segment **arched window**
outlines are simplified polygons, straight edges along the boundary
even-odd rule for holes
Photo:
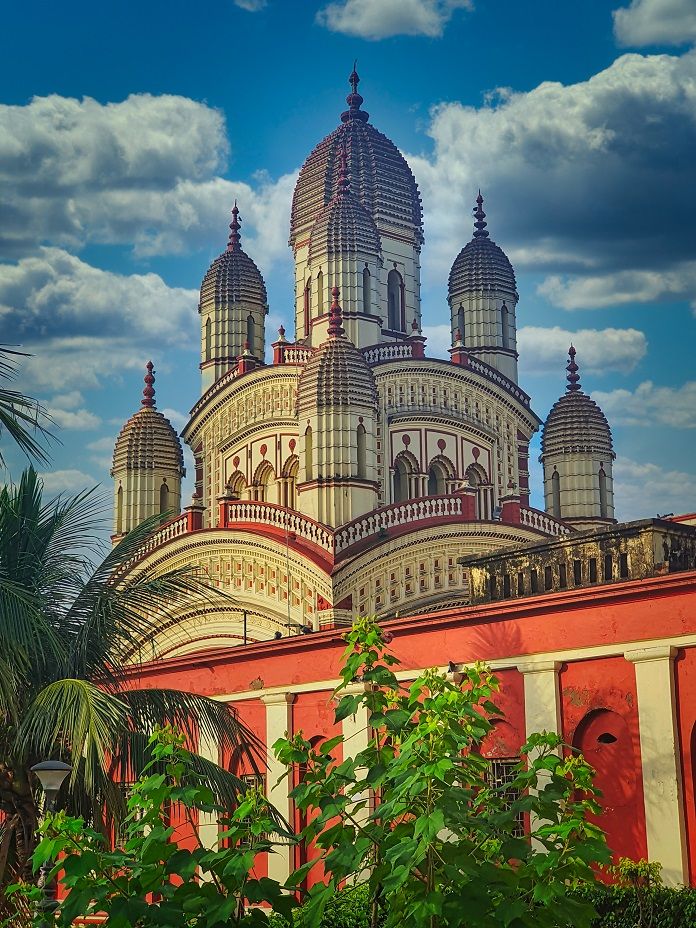
[[[284,464],[282,471],[283,483],[282,505],[292,509],[296,509],[296,483],[299,466],[299,458],[295,455],[291,455]]]
[[[363,313],[369,313],[371,306],[371,276],[367,266],[363,269],[362,276],[363,309]]]
[[[405,328],[403,297],[403,281],[401,276],[397,270],[393,269],[389,272],[388,279],[388,326],[389,330],[403,332]]]
[[[322,316],[324,312],[324,296],[323,273],[320,269],[317,276],[317,295],[318,315]]]
[[[241,472],[237,471],[231,475],[226,484],[226,491],[228,496],[233,499],[236,500],[242,499],[247,486],[245,478]]]
[[[556,469],[554,471],[551,478],[552,490],[552,515],[557,518],[561,518],[561,505],[560,482],[560,476]]]
[[[275,473],[272,466],[268,461],[263,461],[259,466],[254,477],[255,496],[257,501],[268,502],[276,502],[270,498],[271,494],[271,485],[275,478]]]
[[[308,426],[305,431],[304,438],[305,444],[304,451],[305,473],[305,480],[309,481],[313,479],[313,441],[312,430],[310,426]]]
[[[492,519],[492,505],[493,501],[492,490],[487,474],[481,465],[477,464],[470,464],[465,473],[465,477],[469,485],[477,489],[476,506],[476,519]]]
[[[207,318],[205,325],[205,361],[210,360],[212,355],[212,326],[211,319]]]
[[[357,445],[357,476],[364,479],[367,475],[366,432],[364,425],[360,424],[357,429],[356,439]]]
[[[599,480],[600,515],[601,518],[608,518],[608,507],[607,484],[607,478],[603,466],[601,466],[598,474]]]
[[[308,337],[310,333],[311,307],[311,282],[307,282],[304,292],[304,333],[305,337]]]
[[[159,496],[159,510],[160,514],[167,512],[169,508],[169,489],[165,480],[164,479],[160,487]]]
[[[417,470],[417,464],[413,456],[402,451],[394,460],[394,502],[405,502],[413,496],[412,477]]]
[[[455,469],[450,460],[443,455],[439,455],[430,462],[428,473],[427,491],[429,496],[434,495],[445,495],[448,489],[447,485],[447,481],[453,479],[455,475]]]
[[[462,343],[462,345],[466,345],[465,318],[465,311],[463,305],[460,304],[458,311],[458,327]]]
[[[246,330],[246,338],[251,354],[255,354],[254,322],[253,315],[249,314],[247,317]]]
[[[123,531],[123,487],[119,486],[116,496],[116,533],[120,535]]]
[[[504,301],[500,310],[501,320],[501,325],[502,347],[505,349],[509,349],[510,345],[509,324],[509,311]]]

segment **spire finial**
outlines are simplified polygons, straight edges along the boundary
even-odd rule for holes
[[[228,251],[232,251],[240,249],[240,232],[241,222],[238,217],[239,213],[236,198],[232,210],[232,221],[229,226],[230,232],[227,249]]]
[[[153,361],[148,361],[146,365],[147,372],[144,378],[145,386],[143,390],[143,398],[141,401],[141,405],[145,408],[155,408],[155,392],[153,384],[155,382]]]
[[[571,343],[568,353],[569,357],[569,361],[566,367],[567,372],[567,379],[568,383],[566,388],[568,392],[576,392],[581,390],[580,379],[578,372],[579,368],[575,361],[576,350]]]
[[[344,335],[345,331],[342,324],[342,309],[339,303],[340,290],[335,284],[332,290],[332,303],[330,309],[330,316],[329,320],[328,333],[330,337],[336,337]]]
[[[479,188],[477,199],[476,200],[477,205],[473,211],[475,219],[474,228],[474,238],[485,238],[489,236],[489,233],[486,229],[487,224],[484,219],[486,215],[482,208],[483,204],[483,197]]]
[[[353,119],[357,119],[365,122],[369,119],[369,114],[360,108],[363,102],[363,98],[357,90],[360,79],[356,69],[357,65],[357,58],[354,62],[353,70],[349,77],[349,81],[351,88],[351,92],[346,99],[349,109],[341,114],[341,118],[343,122],[347,122]]]

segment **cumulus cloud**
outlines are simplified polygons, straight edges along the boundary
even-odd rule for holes
[[[125,244],[142,256],[224,246],[229,209],[236,197],[252,232],[245,244],[259,248],[255,255],[263,269],[287,251],[286,236],[290,194],[295,174],[275,179],[260,173],[251,184],[226,180],[220,175],[226,167],[230,148],[222,112],[182,96],[135,94],[121,102],[102,104],[90,98],[79,100],[54,95],[34,99],[26,106],[0,106],[0,180],[5,198],[0,248],[4,256],[20,256],[35,252],[36,244],[47,242],[74,250],[88,243]]]
[[[85,408],[81,408],[74,410],[69,410],[52,407],[50,404],[47,408],[48,413],[55,424],[64,429],[79,431],[91,430],[97,428],[101,423],[101,419],[96,415]]]
[[[64,469],[40,474],[46,494],[56,494],[64,492],[80,492],[84,490],[90,489],[96,485],[97,481],[90,475],[78,469]]]
[[[176,430],[180,433],[189,420],[189,416],[173,408],[165,408],[160,411],[169,420]]]
[[[644,333],[633,328],[623,329],[618,328],[567,330],[558,326],[548,328],[528,326],[518,329],[517,346],[520,353],[520,367],[526,373],[562,372],[567,356],[568,348],[572,342],[578,352],[577,360],[581,366],[581,372],[602,373],[612,371],[628,374],[647,353],[647,341]]]
[[[696,261],[684,261],[672,269],[662,270],[645,270],[635,269],[617,272],[610,275],[603,274],[582,276],[550,275],[536,289],[551,302],[565,309],[593,309],[619,305],[685,300],[690,302],[696,312]]]
[[[98,452],[112,452],[115,444],[115,436],[106,436],[88,443],[86,447],[88,450]]]
[[[611,423],[624,425],[650,427],[656,424],[685,429],[696,428],[696,381],[690,381],[677,388],[656,385],[651,381],[643,381],[635,390],[619,389],[607,392],[593,391],[593,397],[600,405]]]
[[[562,304],[580,302],[575,283],[591,277],[593,293],[582,298],[598,301],[601,287],[614,294],[616,273],[639,271],[645,274],[634,287],[625,277],[619,277],[618,296],[656,300],[679,289],[678,276],[686,271],[680,295],[696,298],[696,282],[690,270],[696,250],[696,186],[693,182],[693,153],[696,149],[696,51],[680,56],[626,54],[589,80],[570,85],[547,81],[527,93],[499,90],[477,108],[449,102],[434,108],[428,131],[434,143],[434,154],[407,156],[422,189],[428,234],[424,270],[430,281],[443,279],[460,246],[472,236],[471,210],[478,186],[483,190],[491,235],[501,243],[519,270],[543,271],[552,276],[546,294]]]
[[[424,36],[434,38],[440,37],[456,9],[473,9],[472,0],[378,0],[343,0],[343,2],[334,2],[319,10],[316,17],[318,23],[332,31],[374,41],[398,35]]]
[[[653,518],[658,514],[664,514],[668,512],[679,514],[693,511],[696,497],[696,474],[667,468],[648,462],[641,463],[619,456],[613,466],[615,500],[617,508],[617,518],[623,521],[645,518]]]
[[[615,38],[623,46],[671,45],[682,45],[696,40],[696,7],[692,0],[632,0],[629,6],[617,9],[613,13]]]
[[[257,12],[263,9],[267,6],[267,0],[234,0],[234,5],[248,12]]]

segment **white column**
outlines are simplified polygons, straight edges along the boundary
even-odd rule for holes
[[[219,816],[217,812],[202,812],[198,812],[198,834],[201,842],[206,848],[215,849],[217,845],[219,829]],[[199,741],[198,752],[200,756],[219,765],[219,743],[208,734],[201,734]],[[206,871],[200,875],[205,880],[210,878],[210,874]]]
[[[526,737],[538,732],[561,733],[560,697],[558,673],[561,663],[557,661],[533,661],[517,664],[518,671],[524,675],[525,727]],[[530,814],[530,828],[534,832],[542,822],[535,816]],[[545,771],[541,771],[538,776],[538,785],[543,788]],[[543,847],[536,841],[532,841],[538,851]],[[534,755],[530,754],[530,760],[534,760]]]
[[[267,796],[269,800],[286,821],[291,823],[292,805],[288,794],[292,787],[291,778],[287,777],[278,783],[286,769],[276,758],[271,746],[277,739],[292,734],[292,716],[291,707],[296,695],[289,693],[274,693],[260,696],[266,707],[267,781]],[[293,848],[289,845],[277,845],[268,856],[268,877],[277,880],[281,885],[285,883],[292,869],[291,853]]]
[[[679,736],[677,726],[673,663],[677,648],[667,645],[626,651],[624,657],[635,665],[648,858],[662,865],[662,875],[666,884],[675,885],[688,883],[688,875]]]
[[[368,709],[362,704],[354,715],[346,717],[342,722],[342,731],[344,739],[343,748],[344,759],[348,757],[354,757],[367,748],[371,733],[368,723]],[[368,800],[366,807],[355,815],[355,819],[359,824],[367,821],[372,811],[372,793],[368,788],[365,794],[355,796],[356,804],[364,799]],[[341,695],[355,695],[366,692],[366,684],[357,683],[349,685],[341,691]],[[367,768],[357,767],[355,771],[356,778],[364,778],[367,774]],[[367,876],[367,870],[357,875],[354,880],[358,881]]]

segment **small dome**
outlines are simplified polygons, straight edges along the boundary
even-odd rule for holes
[[[450,302],[461,297],[466,293],[487,290],[501,291],[512,299],[517,300],[516,282],[513,267],[502,249],[490,239],[486,226],[485,214],[482,209],[483,199],[479,190],[476,207],[474,214],[476,219],[473,238],[460,252],[453,264],[449,276],[448,289]]]
[[[122,470],[165,470],[185,476],[182,448],[177,433],[167,418],[155,409],[153,365],[151,361],[147,363],[146,385],[143,391],[142,408],[130,417],[119,433],[114,449],[111,476]]]
[[[355,253],[381,258],[381,243],[379,233],[371,214],[355,197],[351,195],[346,153],[345,148],[342,153],[341,164],[337,190],[334,196],[320,213],[313,225],[310,238],[309,254],[310,260],[318,256],[346,253]]]
[[[290,229],[290,245],[294,246],[308,237],[316,218],[333,197],[339,179],[342,151],[346,151],[351,173],[354,198],[360,201],[373,218],[380,232],[391,230],[412,237],[419,245],[423,240],[423,228],[421,199],[414,176],[406,161],[393,143],[368,122],[369,115],[360,108],[364,99],[357,93],[358,75],[354,70],[350,79],[352,91],[347,98],[349,109],[342,114],[342,124],[316,146],[303,164],[293,195]]]
[[[199,308],[211,303],[218,304],[238,303],[243,301],[266,305],[267,301],[267,293],[263,278],[256,264],[241,248],[239,211],[235,202],[232,212],[233,217],[230,227],[230,234],[227,249],[213,261],[206,274],[201,286]]]
[[[615,458],[610,427],[606,418],[598,404],[582,391],[579,381],[578,366],[575,362],[576,350],[572,345],[569,351],[567,392],[554,404],[546,420],[541,437],[541,457],[554,454],[591,453],[605,455],[609,461]]]
[[[332,291],[333,299],[330,313],[329,338],[313,352],[303,369],[299,380],[297,396],[297,408],[299,416],[320,407],[345,406],[343,407],[377,405],[378,397],[374,376],[363,355],[345,335],[342,325],[341,307],[338,303],[339,289],[335,286]]]

